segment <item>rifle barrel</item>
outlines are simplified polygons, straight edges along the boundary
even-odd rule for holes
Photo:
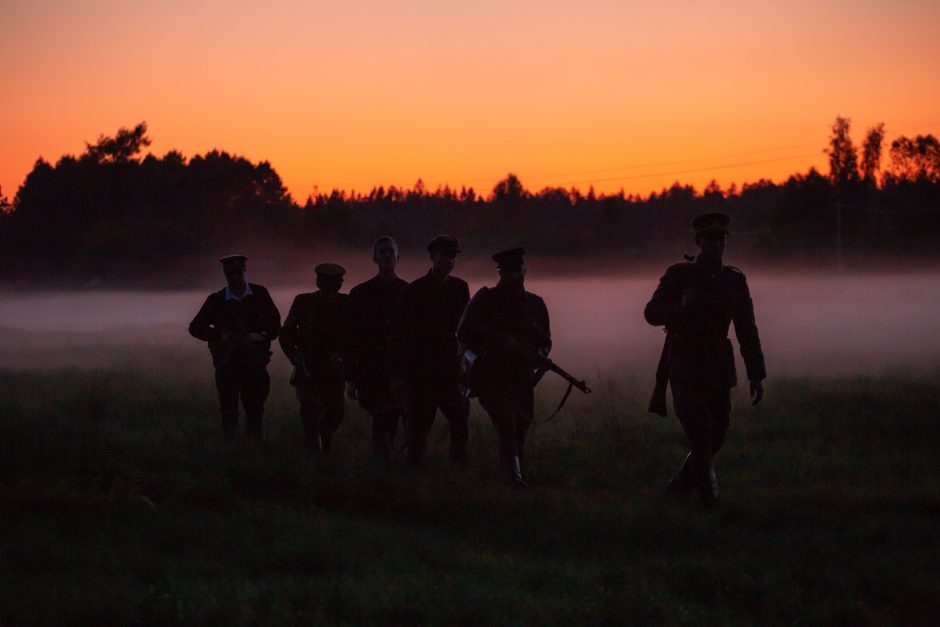
[[[584,380],[579,380],[549,359],[546,356],[545,361],[545,366],[560,376],[582,392],[586,394],[591,393],[591,389],[586,384]]]

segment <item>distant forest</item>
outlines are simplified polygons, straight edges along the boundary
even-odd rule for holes
[[[0,283],[6,286],[184,286],[197,281],[191,269],[222,253],[238,251],[285,266],[300,253],[305,259],[352,247],[367,250],[375,237],[391,233],[399,242],[403,254],[423,253],[423,245],[434,233],[454,232],[469,255],[481,255],[499,247],[523,243],[541,258],[570,262],[601,261],[617,268],[678,259],[691,248],[689,223],[694,214],[721,210],[733,216],[733,257],[773,264],[818,267],[843,262],[850,267],[871,267],[884,261],[940,260],[940,143],[933,135],[900,136],[887,143],[883,124],[868,129],[858,147],[852,140],[850,119],[837,117],[828,140],[829,173],[810,170],[779,183],[763,180],[723,189],[714,182],[701,191],[679,183],[645,197],[550,187],[532,192],[513,173],[484,193],[471,188],[427,190],[421,180],[411,189],[377,187],[365,195],[336,190],[311,196],[300,205],[291,198],[273,166],[216,150],[189,158],[173,150],[160,157],[142,153],[150,143],[145,122],[99,139],[78,156],[62,156],[54,165],[39,158],[11,202],[0,192]]]

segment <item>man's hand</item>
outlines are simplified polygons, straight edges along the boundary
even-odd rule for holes
[[[358,400],[358,393],[356,385],[353,381],[346,381],[345,388],[345,392],[347,397],[352,400]]]
[[[247,342],[254,343],[261,343],[266,340],[265,336],[260,333],[256,332],[250,332],[246,334],[245,339]]]
[[[686,311],[695,305],[699,299],[699,294],[697,290],[691,287],[688,287],[683,290],[681,300],[680,306],[683,311]]]
[[[750,381],[750,395],[753,399],[752,406],[755,406],[762,401],[764,391],[763,386],[761,381]]]

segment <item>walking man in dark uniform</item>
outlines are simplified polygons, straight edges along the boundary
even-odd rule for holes
[[[376,239],[373,248],[373,260],[379,269],[376,276],[354,287],[349,293],[350,325],[349,362],[346,369],[346,393],[349,398],[358,400],[360,404],[373,417],[373,448],[378,460],[388,460],[401,412],[401,401],[393,393],[389,374],[388,351],[395,311],[401,291],[408,283],[395,275],[399,256],[397,244],[389,235]]]
[[[305,435],[305,449],[313,456],[330,453],[334,433],[344,417],[344,363],[347,342],[348,296],[339,292],[342,286],[345,269],[338,264],[324,263],[315,266],[317,292],[299,294],[294,300],[280,332],[279,341],[281,348],[294,367],[290,383],[296,388]]]
[[[500,279],[496,287],[480,289],[466,307],[457,331],[457,340],[476,357],[472,377],[481,404],[490,416],[498,434],[500,460],[509,483],[515,487],[525,487],[521,467],[525,438],[534,416],[534,393],[535,373],[540,357],[547,357],[552,345],[548,312],[543,299],[525,290],[526,258],[524,248],[515,248],[495,254],[492,258],[498,265]]]
[[[396,329],[390,357],[394,386],[403,392],[406,399],[406,421],[409,464],[419,465],[425,461],[429,435],[437,409],[441,410],[448,422],[450,430],[450,455],[453,462],[464,467],[467,463],[469,401],[459,391],[456,327],[469,300],[469,289],[466,282],[451,275],[459,249],[457,239],[451,235],[438,235],[428,245],[432,266],[426,275],[414,281],[402,290],[396,315]]]
[[[719,213],[708,213],[695,218],[692,223],[700,252],[693,261],[674,265],[668,268],[645,310],[645,319],[653,325],[666,327],[666,340],[657,373],[657,384],[650,406],[651,412],[666,416],[665,392],[667,383],[671,385],[675,410],[689,440],[691,450],[680,469],[668,486],[671,493],[684,494],[697,490],[704,504],[711,507],[718,498],[718,485],[712,459],[722,446],[729,425],[730,389],[737,384],[732,344],[727,337],[729,326],[733,323],[746,369],[754,406],[762,400],[765,366],[751,299],[744,274],[736,268],[722,264],[730,217]]]
[[[189,326],[190,335],[208,343],[215,368],[215,377],[220,403],[223,431],[228,438],[234,436],[238,428],[239,398],[245,410],[247,435],[253,439],[262,439],[262,425],[264,405],[270,390],[270,379],[266,369],[271,356],[270,344],[278,335],[280,327],[280,315],[267,290],[246,280],[246,256],[232,255],[220,259],[227,283],[225,288],[210,295]]]

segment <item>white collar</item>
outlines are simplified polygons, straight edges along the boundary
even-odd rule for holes
[[[245,297],[249,295],[253,294],[250,284],[246,282],[245,288],[243,293],[241,297],[236,296],[230,289],[228,285],[227,287],[226,285],[224,293],[226,301],[233,300],[241,301]]]

